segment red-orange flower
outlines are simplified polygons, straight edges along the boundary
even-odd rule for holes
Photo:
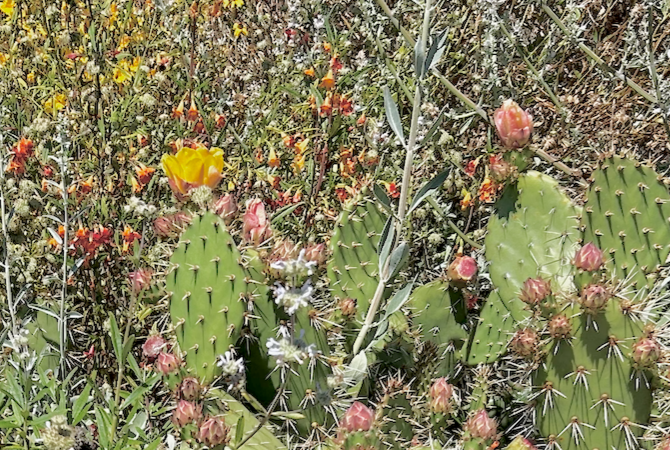
[[[495,191],[496,193],[497,188],[494,182],[487,176],[482,183],[479,189],[478,193],[480,201],[484,202],[489,203],[494,201]]]
[[[124,253],[129,251],[130,245],[136,240],[141,238],[141,235],[133,230],[130,226],[125,226],[123,233],[122,231],[122,236],[124,241],[122,249]]]
[[[144,185],[148,184],[151,180],[156,169],[148,167],[140,162],[135,170],[137,176],[140,183]]]
[[[333,88],[335,85],[335,79],[332,68],[330,69],[326,75],[322,78],[319,87],[324,88],[329,90]]]
[[[22,138],[12,149],[12,156],[7,168],[7,171],[13,172],[18,175],[25,173],[25,165],[29,157],[33,156],[34,152],[34,144],[30,139]]]

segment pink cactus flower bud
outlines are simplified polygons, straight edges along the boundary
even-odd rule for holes
[[[490,172],[492,176],[496,181],[501,182],[506,180],[511,177],[514,173],[516,168],[509,163],[503,159],[503,154],[498,154],[496,155],[491,155],[489,159],[489,166]]]
[[[457,256],[447,269],[447,275],[450,281],[462,284],[466,283],[475,277],[478,269],[476,261],[474,258],[467,256]]]
[[[495,420],[489,417],[486,411],[482,409],[475,412],[466,422],[464,429],[471,437],[484,439],[486,440],[490,440],[495,438],[497,434],[497,424]]]
[[[197,400],[200,395],[201,390],[201,386],[197,379],[193,377],[187,377],[182,380],[179,386],[179,391],[181,396],[184,400],[193,401]]]
[[[216,214],[223,218],[226,224],[230,224],[237,209],[237,205],[234,197],[230,194],[225,194],[220,197],[215,203],[214,207]]]
[[[140,269],[129,273],[128,277],[133,293],[136,294],[150,287],[153,273],[152,269]]]
[[[519,435],[509,444],[506,450],[537,450],[537,448],[527,439]]]
[[[587,243],[575,254],[574,265],[579,269],[590,272],[600,269],[603,263],[603,252],[592,243]]]
[[[355,315],[357,311],[357,300],[352,298],[345,298],[340,300],[338,305],[341,312],[344,316],[350,317]]]
[[[668,436],[666,435],[662,441],[656,446],[655,450],[670,450],[670,436]]]
[[[571,333],[571,324],[569,320],[565,314],[559,314],[550,319],[548,326],[549,332],[552,337],[559,339],[564,338],[568,338]]]
[[[597,285],[587,285],[582,291],[580,299],[580,302],[583,308],[592,313],[594,313],[602,309],[607,303],[611,295],[603,286]]]
[[[539,341],[538,335],[536,331],[530,328],[525,328],[521,330],[519,330],[515,333],[510,343],[510,349],[516,354],[525,358],[533,355],[536,353]]]
[[[368,431],[371,429],[374,418],[374,413],[371,409],[359,402],[354,402],[344,415],[340,421],[340,427],[349,432],[362,431]]]
[[[438,378],[432,385],[429,392],[431,399],[430,406],[432,411],[438,413],[446,413],[450,411],[452,407],[453,386],[448,383],[445,378]]]
[[[259,199],[253,199],[246,202],[246,211],[243,216],[243,236],[245,240],[257,246],[271,235],[271,233],[263,202]]]
[[[172,420],[175,426],[182,427],[194,421],[198,421],[202,416],[202,406],[185,400],[180,400],[178,403],[176,408],[173,412]]]
[[[170,374],[178,369],[180,362],[178,358],[173,354],[163,352],[159,354],[155,363],[155,367],[158,372],[164,375]]]
[[[228,427],[222,417],[213,417],[206,420],[200,425],[197,437],[199,442],[211,448],[220,445],[227,445],[230,440],[230,427]]]
[[[643,337],[634,344],[633,343],[632,354],[633,359],[639,366],[646,367],[651,367],[655,365],[661,357],[661,348],[659,343],[655,339],[648,337]]]
[[[306,247],[305,256],[305,260],[316,262],[317,265],[323,265],[326,261],[327,257],[326,252],[326,247],[324,243],[318,244],[312,244]]]
[[[551,294],[551,286],[549,281],[538,277],[539,278],[528,278],[523,284],[519,298],[524,302],[532,306],[538,304],[548,296]]]
[[[167,238],[174,237],[180,234],[183,229],[191,223],[192,217],[188,214],[183,212],[179,212],[174,214],[161,217],[154,220],[153,227],[154,231],[158,236]]]
[[[500,108],[495,111],[494,116],[494,120],[498,135],[505,147],[512,149],[522,148],[529,142],[533,127],[532,116],[525,111],[513,100],[509,99],[504,102]]]
[[[144,356],[150,359],[156,358],[166,346],[166,341],[159,335],[150,335],[147,339],[143,345],[142,348]]]

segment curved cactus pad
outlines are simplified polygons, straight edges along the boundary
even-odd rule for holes
[[[172,293],[170,303],[170,311],[176,334],[181,350],[186,353],[186,366],[200,378],[210,382],[218,374],[217,357],[227,351],[238,339],[247,307],[245,299],[248,288],[249,280],[241,263],[241,258],[233,240],[220,217],[208,212],[203,216],[195,218],[183,234],[171,260],[173,267],[167,278],[166,289]]]
[[[493,361],[503,353],[516,323],[528,317],[518,297],[521,287],[526,279],[538,277],[551,278],[557,289],[568,291],[573,289],[569,263],[573,255],[578,235],[578,211],[567,196],[560,191],[556,180],[540,173],[532,171],[520,177],[516,185],[509,186],[497,206],[497,214],[491,217],[485,242],[487,259],[491,262],[489,270],[495,289],[483,306],[478,326],[472,342],[467,362],[473,364]]]
[[[412,317],[412,325],[419,328],[424,340],[433,342],[439,346],[453,345],[456,350],[460,350],[468,336],[464,326],[466,319],[466,311],[463,297],[459,291],[449,289],[449,284],[439,279],[414,290],[408,304],[414,311]]]
[[[639,448],[634,436],[642,434],[643,429],[637,425],[646,425],[650,418],[652,397],[650,389],[646,385],[648,375],[637,372],[629,355],[633,343],[642,333],[641,324],[627,313],[618,301],[612,300],[606,310],[593,317],[580,313],[577,307],[564,311],[571,321],[573,331],[571,340],[552,341],[547,349],[547,357],[534,376],[534,384],[537,390],[536,405],[537,426],[549,444],[555,441],[556,447],[564,450],[589,449],[620,449]]]
[[[357,318],[362,320],[366,313],[377,286],[379,273],[377,248],[382,230],[386,221],[386,217],[373,200],[363,199],[343,211],[336,224],[335,231],[330,243],[332,258],[328,264],[328,276],[333,297],[337,299],[352,298],[357,301]]]
[[[665,263],[670,251],[670,195],[667,188],[659,179],[659,175],[652,169],[636,161],[616,157],[605,160],[592,176],[593,182],[588,192],[588,196],[582,221],[585,242],[592,242],[605,252],[607,270],[621,280],[630,276],[638,289],[649,285],[654,281],[647,279],[648,275],[658,271]]]

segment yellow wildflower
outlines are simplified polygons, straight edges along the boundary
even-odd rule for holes
[[[33,72],[31,72],[27,74],[26,78],[27,82],[31,84],[35,82],[35,73]]]
[[[473,205],[474,204],[471,193],[465,189],[463,189],[462,192],[463,198],[460,203],[461,209],[464,210]]]
[[[248,35],[248,31],[246,27],[239,24],[240,23],[235,23],[233,26],[233,30],[235,38],[238,38],[241,34]]]
[[[205,185],[211,188],[215,188],[222,179],[222,171],[224,163],[223,158],[223,150],[219,148],[213,147],[210,150],[203,146],[199,146],[195,149],[187,147],[181,148],[175,155],[169,154],[163,155],[161,162],[162,162],[163,169],[168,177],[170,186],[177,195],[182,194],[187,194],[191,188],[199,187]]]
[[[67,98],[65,94],[57,94],[45,101],[44,106],[45,111],[51,114],[55,114],[58,111],[64,108],[66,104]]]
[[[0,11],[9,16],[12,16],[13,12],[14,9],[16,5],[15,0],[4,0],[0,5]]]
[[[116,83],[121,84],[122,84],[128,79],[127,72],[119,67],[118,67],[114,69],[113,74],[113,79]]]
[[[335,86],[335,80],[334,75],[332,69],[330,69],[327,74],[323,77],[319,86],[320,87],[325,88],[330,90],[331,89]]]
[[[270,167],[279,167],[280,165],[280,159],[278,158],[274,148],[271,148],[269,154],[268,163]]]
[[[307,155],[303,154],[301,155],[297,155],[294,160],[292,167],[295,172],[300,172],[304,169],[306,156]]]
[[[294,145],[297,151],[298,155],[300,155],[304,153],[308,145],[309,141],[309,139],[304,139]]]

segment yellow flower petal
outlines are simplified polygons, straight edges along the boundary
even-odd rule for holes
[[[0,5],[0,11],[9,16],[11,16],[16,5],[15,0],[4,0]]]

